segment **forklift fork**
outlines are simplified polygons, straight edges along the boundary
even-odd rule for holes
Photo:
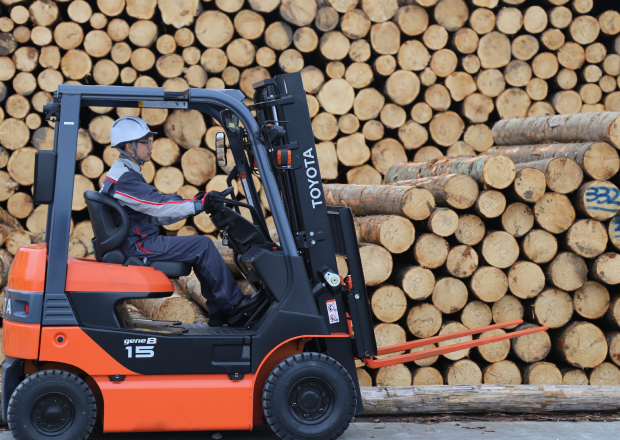
[[[423,359],[484,345],[548,330],[547,326],[543,326],[534,328],[493,336],[478,339],[425,350],[413,353],[404,354],[383,359],[375,359],[375,357],[364,359],[365,364],[373,369]],[[523,323],[523,319],[507,322],[431,337],[394,345],[377,348],[377,355],[383,355],[420,347],[449,340],[481,333],[492,330],[518,325]]]

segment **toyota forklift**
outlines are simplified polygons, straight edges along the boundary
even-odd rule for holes
[[[477,346],[547,329],[542,327],[386,358],[375,357],[520,323],[515,321],[377,349],[351,209],[326,206],[306,98],[300,73],[279,75],[255,84],[254,104],[246,106],[239,90],[190,89],[183,92],[167,92],[162,88],[72,85],[59,85],[52,102],[45,106],[46,119],[56,122],[53,149],[36,153],[33,201],[49,205],[45,243],[22,246],[14,257],[4,301],[2,384],[2,415],[16,440],[76,440],[88,438],[96,422],[106,433],[125,432],[247,430],[266,422],[282,439],[335,439],[344,433],[354,416],[364,414],[354,359],[376,368]],[[95,236],[92,243],[96,260],[68,257],[72,199],[81,108],[91,106],[196,110],[216,120],[224,130],[216,140],[219,165],[234,165],[228,176],[228,190],[210,194],[207,211],[224,241],[234,252],[237,267],[256,289],[266,291],[266,299],[243,327],[211,327],[207,325],[131,318],[122,304],[127,299],[168,297],[174,292],[171,279],[189,274],[192,268],[182,262],[127,258],[119,249],[129,233],[129,220],[119,202],[93,190],[84,192]],[[280,241],[271,241],[252,175],[259,172]],[[230,182],[239,177],[248,203],[236,200]],[[346,257],[350,273],[345,279],[337,273],[336,254]],[[239,214],[241,206],[251,210],[252,222]]]

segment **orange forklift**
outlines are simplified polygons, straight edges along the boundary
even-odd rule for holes
[[[162,88],[60,85],[52,102],[45,106],[46,119],[56,122],[53,150],[37,152],[33,201],[49,205],[45,243],[22,246],[14,257],[4,301],[2,385],[2,415],[16,440],[78,440],[88,438],[96,422],[107,432],[247,430],[265,422],[283,439],[334,439],[342,435],[355,415],[364,414],[354,359],[360,359],[372,368],[401,363],[541,331],[543,327],[382,359],[377,356],[520,323],[512,322],[377,349],[351,209],[326,206],[306,98],[299,72],[274,77],[255,84],[254,104],[246,107],[243,94],[236,90],[190,89],[184,92],[167,92]],[[167,297],[174,291],[170,279],[189,274],[191,267],[181,262],[126,258],[119,249],[128,234],[129,221],[119,202],[101,193],[86,190],[85,196],[95,236],[92,243],[96,260],[67,257],[80,109],[91,106],[196,110],[218,121],[225,131],[216,140],[219,165],[234,160],[226,191],[212,195],[208,211],[224,242],[233,249],[237,266],[254,288],[265,290],[267,298],[244,327],[211,327],[207,325],[131,318],[122,304],[126,299]],[[260,173],[280,243],[271,240],[251,173]],[[238,177],[244,187],[247,203],[236,200],[230,182]],[[347,258],[350,274],[344,279],[337,274],[336,254]],[[239,215],[241,206],[250,209],[252,222]]]

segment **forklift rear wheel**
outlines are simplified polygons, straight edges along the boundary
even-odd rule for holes
[[[60,370],[44,370],[27,377],[16,389],[9,400],[8,413],[8,425],[15,440],[86,440],[93,429],[96,417],[96,405],[94,396],[88,385],[79,377],[75,374]]]
[[[317,439],[325,440],[338,438],[347,428],[355,413],[357,402],[355,385],[347,371],[343,366],[331,357],[318,353],[301,353],[285,359],[272,371],[265,384],[262,401],[265,418],[275,433],[281,438],[286,439],[312,440]]]

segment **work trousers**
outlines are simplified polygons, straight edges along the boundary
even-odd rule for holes
[[[148,236],[126,250],[127,257],[134,256],[141,259],[145,257],[150,261],[175,261],[187,263],[192,266],[201,286],[201,293],[207,300],[207,307],[210,314],[229,308],[243,298],[242,293],[214,244],[208,237],[195,235],[191,236],[160,236]]]

